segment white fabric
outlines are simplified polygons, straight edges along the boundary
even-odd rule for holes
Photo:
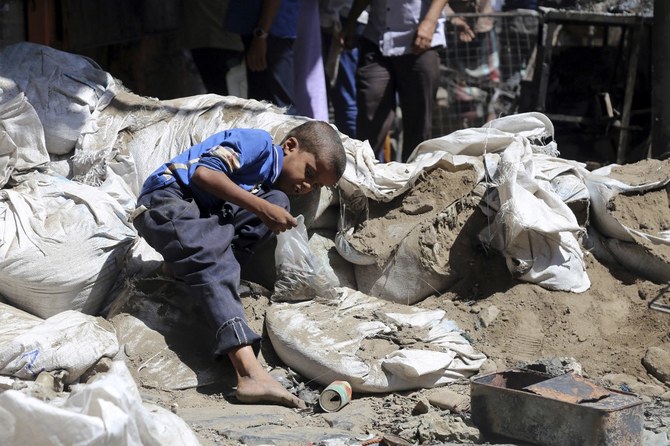
[[[448,320],[443,310],[430,311],[392,303],[346,288],[337,288],[341,293],[339,300],[326,303],[315,301],[271,305],[266,314],[266,327],[274,348],[281,360],[309,379],[325,385],[337,379],[347,380],[355,392],[386,392],[434,387],[467,377],[477,372],[487,357],[473,349],[469,342],[463,337],[453,321]],[[389,341],[393,347],[391,353],[375,355],[374,351],[362,350],[365,340],[396,336],[403,348]],[[411,341],[426,343],[431,349],[411,349]],[[401,327],[412,328],[403,331]]]
[[[171,444],[187,446],[199,445],[197,438],[184,421],[176,415],[160,407],[153,405],[145,407],[130,372],[122,361],[114,361],[109,372],[101,375],[89,384],[76,386],[65,399],[56,399],[46,402],[14,390],[8,390],[0,394],[0,444],[11,446],[28,445],[54,446],[67,445],[73,446],[116,445],[120,446],[151,445],[160,446]]]
[[[14,80],[36,111],[42,124],[47,152],[55,154],[66,154],[73,149],[83,127],[91,117],[94,110],[110,101],[113,96],[113,91],[110,87],[115,83],[113,77],[88,58],[41,45],[24,42],[4,47],[0,54],[0,77]]]
[[[115,199],[100,190],[61,178],[32,171],[17,187],[0,190],[0,292],[12,305],[44,318],[72,308],[92,315],[100,310],[100,306],[117,279],[122,267],[124,258],[136,235],[127,220],[126,213]]]
[[[42,371],[52,371],[65,370],[67,373],[64,379],[65,384],[76,382],[83,373],[103,357],[113,357],[120,350],[114,329],[111,324],[103,319],[90,316],[74,311],[64,311],[43,321],[33,320],[0,306],[0,374],[13,376],[21,379],[32,380]]]

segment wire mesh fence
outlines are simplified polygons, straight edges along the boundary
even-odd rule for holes
[[[463,128],[481,126],[491,119],[512,114],[518,111],[518,102],[522,81],[532,76],[527,70],[532,64],[542,17],[535,11],[520,10],[513,12],[484,14],[478,13],[469,13],[459,14],[474,32],[474,38],[467,42],[460,36],[457,28],[448,21],[446,30],[447,46],[441,53],[441,80],[433,117],[433,136],[441,136]]]

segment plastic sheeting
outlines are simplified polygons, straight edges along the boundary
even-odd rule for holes
[[[101,375],[92,382],[77,386],[63,398],[44,401],[15,390],[8,390],[0,394],[0,424],[3,428],[0,432],[0,444],[7,445],[113,445],[125,446],[177,444],[187,446],[199,445],[199,441],[184,421],[174,414],[158,406],[145,406],[129,372],[123,361],[114,361],[109,372]]]

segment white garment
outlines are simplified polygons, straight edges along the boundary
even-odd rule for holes
[[[412,53],[412,45],[415,39],[418,25],[426,15],[433,0],[407,0],[401,1],[371,0],[368,23],[364,31],[363,36],[377,45],[384,56],[398,56]],[[443,10],[434,31],[431,47],[442,47],[446,45],[446,40],[444,30],[445,14]]]

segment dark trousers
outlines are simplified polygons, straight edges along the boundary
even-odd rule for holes
[[[176,278],[185,282],[193,298],[198,299],[210,324],[216,332],[215,356],[223,355],[237,346],[251,345],[258,353],[261,337],[248,326],[241,301],[237,290],[240,283],[240,264],[249,259],[257,246],[273,235],[256,215],[227,202],[221,210],[212,213],[201,210],[190,196],[174,184],[140,197],[137,205],[144,205],[148,210],[139,215],[133,223],[138,232],[164,259],[170,266]],[[289,202],[287,195],[277,190],[271,190],[259,196],[288,210]]]
[[[256,71],[246,70],[248,91],[248,97],[252,99],[268,101],[280,107],[287,107],[287,114],[295,115],[294,88],[294,66],[293,45],[296,39],[288,38],[281,38],[270,35],[267,38],[267,68],[262,71]],[[248,36],[241,36],[246,51],[248,51],[252,38]]]
[[[204,47],[191,49],[191,54],[200,74],[208,94],[209,93],[226,96],[229,94],[227,84],[226,75],[232,67],[239,64],[243,56],[241,52],[237,51],[218,48]]]
[[[395,113],[397,95],[402,113],[403,137],[402,160],[406,160],[417,145],[432,136],[432,114],[439,81],[439,54],[436,48],[426,51],[419,55],[407,55],[388,57],[383,56],[376,44],[362,37],[359,48],[359,63],[357,73],[357,139],[369,141],[372,148],[376,153],[383,147],[384,140],[392,125]]]
[[[340,55],[338,73],[333,86],[329,81],[327,87],[328,97],[332,105],[334,114],[334,122],[339,131],[353,138],[356,138],[356,117],[357,113],[356,98],[356,72],[358,64],[358,59],[359,49],[356,47],[351,50],[343,50]],[[321,35],[322,41],[322,53],[327,56],[333,37],[331,33],[322,31]],[[359,23],[356,27],[356,34],[360,40],[365,25]],[[346,18],[341,18],[342,25],[346,22]]]

